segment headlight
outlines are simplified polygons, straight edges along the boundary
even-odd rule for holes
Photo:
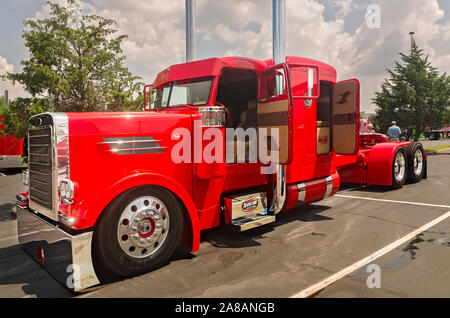
[[[63,179],[60,183],[59,189],[61,202],[65,204],[73,204],[74,196],[74,185],[72,181],[71,180]]]
[[[25,185],[29,185],[29,171],[23,171],[21,175],[22,181],[23,184]]]

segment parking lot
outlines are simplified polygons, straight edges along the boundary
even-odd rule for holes
[[[75,295],[59,284],[24,253],[18,245],[15,216],[11,211],[15,201],[15,194],[23,190],[18,170],[3,171],[0,177],[0,297],[239,297],[287,297],[298,296],[309,287],[323,282],[322,288],[308,295],[312,297],[450,297],[450,217],[431,225],[404,243],[392,246],[402,238],[450,211],[450,151],[429,156],[428,179],[416,184],[405,185],[402,189],[393,191],[384,187],[345,185],[337,195],[307,207],[298,208],[278,216],[275,223],[239,234],[226,227],[203,231],[200,250],[194,254],[179,248],[168,265],[145,275],[94,288],[88,292]],[[367,282],[369,265],[377,265],[381,271],[379,288],[369,288]],[[378,251],[385,251],[379,257],[362,266],[358,262]],[[348,273],[339,278],[328,280],[345,269]]]

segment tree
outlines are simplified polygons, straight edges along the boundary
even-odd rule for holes
[[[21,73],[7,73],[4,78],[21,83],[31,96],[27,101],[32,109],[37,105],[48,104],[49,110],[67,112],[141,110],[142,100],[140,89],[143,83],[139,82],[140,77],[134,76],[124,65],[125,58],[121,48],[121,43],[127,35],[116,35],[115,21],[95,15],[89,15],[83,14],[76,0],[67,0],[68,7],[49,1],[45,2],[50,8],[50,14],[48,18],[37,20],[28,19],[24,22],[26,27],[23,33],[25,44],[30,52],[29,59],[22,61],[23,69]],[[40,98],[46,99],[48,103],[41,103]],[[26,101],[22,99],[17,103],[22,105]]]
[[[17,136],[19,139],[27,136],[28,128],[28,119],[33,116],[43,112],[47,111],[49,107],[49,103],[47,99],[37,98],[17,98],[6,105],[6,103],[0,103],[0,112],[3,117],[3,123],[4,127],[0,131],[1,134],[6,136],[11,135]]]
[[[410,134],[415,131],[414,137],[416,141],[419,135],[429,129],[441,128],[445,123],[447,107],[450,105],[450,77],[444,72],[441,76],[437,69],[431,66],[428,56],[424,57],[423,50],[419,49],[413,40],[411,47],[410,55],[400,54],[402,63],[396,62],[393,70],[387,70],[390,76],[381,86],[381,91],[375,93],[374,102],[377,106],[375,120],[375,124],[384,132],[386,132],[392,121],[396,121],[399,126]]]

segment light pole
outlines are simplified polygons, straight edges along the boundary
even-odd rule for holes
[[[196,47],[195,34],[195,14],[196,0],[186,0],[186,62],[190,62],[195,60],[195,51]]]
[[[411,38],[411,53],[415,45],[415,41],[414,38],[415,32],[410,32],[409,34]]]

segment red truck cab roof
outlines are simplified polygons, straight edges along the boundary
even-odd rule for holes
[[[154,88],[158,87],[166,83],[179,80],[191,79],[195,78],[220,76],[222,69],[227,68],[242,69],[247,70],[260,71],[275,64],[272,59],[260,60],[251,58],[237,57],[222,57],[220,58],[213,58],[178,64],[173,65],[160,72],[157,76],[154,82]],[[285,58],[287,64],[306,64],[318,67],[321,75],[325,75],[328,77],[336,77],[336,70],[330,65],[316,60],[300,57],[289,56]]]

